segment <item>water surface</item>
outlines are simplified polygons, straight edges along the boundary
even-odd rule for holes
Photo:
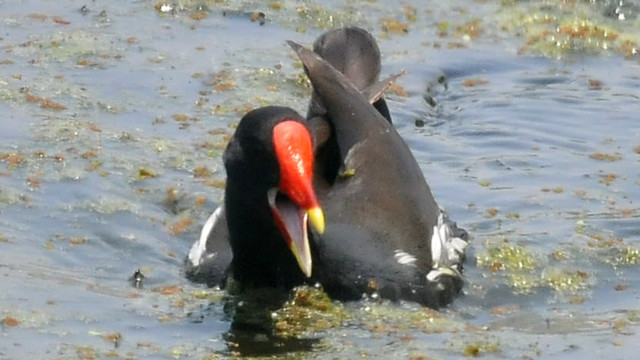
[[[159,3],[116,1],[101,4],[90,2],[33,0],[20,2],[0,1],[0,116],[0,318],[0,359],[42,358],[225,358],[243,354],[326,359],[342,358],[449,359],[478,356],[489,358],[632,359],[639,338],[640,240],[640,127],[637,122],[640,99],[640,64],[637,55],[625,58],[623,52],[578,50],[559,53],[527,48],[527,32],[509,25],[537,4],[508,4],[457,1],[444,4],[407,1],[405,8],[370,1],[320,3],[284,1],[269,5],[229,1]],[[208,214],[220,203],[225,176],[220,157],[233,126],[248,109],[269,104],[288,105],[304,113],[309,91],[285,39],[310,44],[326,28],[358,23],[378,36],[383,54],[383,75],[407,70],[387,99],[397,127],[417,157],[439,204],[472,235],[465,295],[437,314],[410,304],[391,304],[365,301],[342,305],[349,318],[342,325],[287,341],[257,336],[243,348],[239,337],[229,336],[231,321],[220,292],[187,282],[182,273],[182,261]],[[629,14],[624,22],[607,15],[608,4],[596,2],[579,10],[638,41],[638,21]],[[145,274],[142,289],[136,289],[128,280],[137,268]],[[264,26],[250,20],[255,11],[267,14]],[[573,11],[558,5],[557,20]]]

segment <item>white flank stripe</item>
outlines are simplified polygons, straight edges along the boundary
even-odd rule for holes
[[[397,262],[403,265],[414,266],[415,261],[417,260],[416,257],[399,249],[394,251],[395,252],[394,256]]]
[[[213,229],[222,211],[223,206],[219,206],[210,216],[203,227],[199,238],[192,246],[188,256],[189,260],[194,266],[198,266],[203,261],[206,254],[206,245],[209,235]]]

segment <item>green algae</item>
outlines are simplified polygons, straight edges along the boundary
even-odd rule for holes
[[[359,22],[360,19],[357,12],[353,10],[339,11],[318,5],[310,7],[302,5],[295,8],[299,18],[299,23],[295,24],[298,26],[311,26],[320,29],[330,29],[345,26]]]
[[[90,59],[91,63],[96,65],[109,59],[117,59],[121,57],[125,46],[122,39],[114,39],[96,30],[84,29],[75,29],[71,30],[61,30],[41,37],[37,37],[17,46],[4,47],[7,53],[22,57],[36,58],[40,61],[42,60],[66,63],[72,66],[83,66],[85,60]]]
[[[550,57],[562,57],[573,54],[599,55],[609,53],[616,53],[628,58],[639,58],[638,51],[640,47],[640,33],[638,28],[622,21],[618,21],[607,18],[602,15],[600,5],[594,2],[531,1],[533,2],[504,2],[501,12],[503,29],[512,32],[522,32],[525,39],[525,45],[520,49],[520,53],[528,53],[539,54]]]
[[[633,246],[625,246],[621,249],[618,249],[610,262],[616,266],[625,265],[627,266],[640,264],[640,248]]]
[[[299,72],[291,78],[288,78],[288,81],[300,88],[307,90],[304,92],[310,92],[312,88],[312,86],[310,80],[302,70],[301,72]]]
[[[361,323],[366,328],[375,333],[418,331],[429,334],[454,332],[464,328],[464,324],[453,318],[432,309],[421,307],[414,307],[406,308],[400,307],[393,303],[384,301],[382,302],[371,302],[360,308],[355,314],[352,321]]]
[[[214,116],[232,119],[238,119],[250,110],[260,107],[285,103],[292,104],[297,104],[310,95],[311,91],[310,83],[303,71],[301,70],[291,75],[279,63],[270,68],[260,67],[242,63],[232,65],[228,64],[223,65],[222,69],[208,76],[204,84],[211,87],[211,93],[206,95],[210,99],[203,103],[203,108]],[[285,47],[282,53],[287,54]]]
[[[478,266],[489,267],[492,271],[505,270],[510,271],[523,270],[527,271],[536,269],[538,266],[538,262],[532,253],[523,246],[507,244],[489,246],[484,253],[478,255]]]
[[[87,210],[102,214],[111,214],[122,211],[127,211],[133,213],[137,213],[141,208],[138,202],[121,197],[111,196],[101,196],[93,199],[87,199],[79,201],[71,206],[75,209],[80,209]]]
[[[272,21],[277,22],[281,25],[299,32],[305,32],[307,28],[318,29],[330,29],[362,22],[362,17],[358,8],[351,6],[336,8],[311,1],[302,2],[291,0],[278,1],[266,3],[261,1],[215,0],[211,1],[195,0],[182,0],[177,2],[169,1],[159,1],[154,5],[160,17],[168,14],[178,14],[182,21],[189,20],[201,20],[208,15],[220,10],[227,16],[236,17],[241,17],[261,25],[266,21]]]
[[[23,204],[25,199],[25,195],[9,187],[4,186],[0,188],[0,208],[7,206],[19,204]]]
[[[564,269],[554,268],[546,268],[542,276],[542,282],[558,292],[567,293],[575,293],[579,291],[584,290],[593,285],[592,278],[588,273],[576,270],[572,271]]]
[[[89,238],[85,236],[74,236],[59,234],[55,234],[50,238],[49,238],[45,244],[45,248],[49,250],[55,248],[55,243],[62,244],[66,243],[68,246],[73,247],[73,246],[86,244],[89,240]]]
[[[246,107],[247,104],[252,107],[271,102],[278,101],[282,103],[288,103],[293,97],[289,94],[291,89],[299,89],[300,92],[309,86],[302,83],[298,84],[295,80],[297,77],[291,76],[291,72],[281,71],[269,68],[260,68],[254,72],[249,71],[245,74],[241,74],[235,79],[237,86],[229,91],[230,97],[234,97],[233,94],[240,94],[238,87],[248,88],[241,84],[249,83],[255,79],[256,88],[249,87],[248,97],[245,103],[239,103],[235,104],[231,101],[223,104],[228,107],[227,115],[231,118],[237,118]],[[423,329],[424,332],[431,333],[445,332],[451,329],[457,329],[457,325],[454,324],[449,327],[446,323],[452,316],[445,314],[439,318],[433,315],[419,312],[415,315],[413,309],[408,310],[404,308],[392,309],[398,305],[392,304],[375,304],[370,307],[374,309],[370,312],[361,312],[348,310],[348,315],[353,319],[354,314],[357,316],[367,317],[367,314],[371,314],[373,318],[368,320],[362,319],[352,320],[359,326],[360,322],[364,322],[368,330],[367,335],[383,333],[384,329],[394,331],[403,331],[400,329]],[[50,141],[58,143],[59,140],[64,139],[60,145],[60,151],[66,155],[66,159],[59,165],[69,166],[73,167],[76,160],[75,156],[86,148],[84,139],[87,139],[86,144],[91,145],[97,138],[104,142],[108,145],[108,140],[101,140],[107,138],[109,131],[102,122],[100,127],[104,127],[105,131],[102,136],[90,136],[91,132],[87,131],[86,125],[86,121],[82,120],[77,122],[79,134],[74,134],[73,126],[61,133],[59,138],[55,133],[48,134],[49,129],[44,128],[41,132],[44,136],[51,136]],[[505,275],[505,282],[517,284],[517,289],[532,289],[529,291],[535,291],[540,286],[556,286],[561,289],[567,281],[561,279],[566,278],[570,279],[577,276],[577,270],[568,270],[562,269],[558,270],[560,280],[546,280],[551,277],[545,270],[544,275],[539,274],[544,264],[542,262],[534,251],[530,251],[533,257],[541,262],[534,270],[530,276],[523,274],[515,274],[517,267],[510,269],[501,270],[497,273],[502,276],[505,273],[513,272],[508,276]],[[165,166],[173,166],[177,169],[193,170],[194,167],[185,157],[176,155],[184,152],[188,156],[192,156],[197,157],[203,154],[214,157],[219,157],[222,151],[211,151],[215,149],[203,149],[202,152],[189,155],[188,151],[183,147],[179,147],[175,144],[164,139],[156,140],[160,144],[156,150],[158,162],[153,162],[148,166],[163,171]],[[167,296],[166,306],[170,306],[180,299],[201,304],[208,302],[220,302],[222,295],[218,292],[207,293],[206,291],[200,292],[197,290],[193,292],[186,291],[173,297]],[[470,349],[471,353],[467,356],[481,356],[487,352],[484,348],[490,348],[491,340],[468,340],[464,343],[465,349]],[[146,154],[152,153],[156,156],[153,144],[155,140],[144,137],[131,142],[128,148],[132,153],[139,150],[144,150]],[[635,265],[632,248],[626,254],[623,247],[627,245],[620,245],[620,252],[616,251],[608,251],[606,255],[608,260],[618,256],[622,259],[626,256],[629,256],[628,265]],[[598,253],[597,258],[604,258],[605,254],[604,250],[609,249],[619,250],[617,246],[604,240],[591,239],[595,245],[594,249],[601,249],[604,251]],[[129,179],[131,174],[134,173],[139,161],[135,159],[127,159],[126,164],[115,162],[116,166],[119,165],[127,170],[122,173],[124,178]],[[167,350],[155,350],[156,354],[152,355],[158,356],[157,352],[171,353],[173,349],[177,349],[175,355],[184,358],[194,358],[191,354],[189,346],[185,345],[184,347],[172,347]],[[32,168],[37,163],[27,156],[26,162],[15,169],[19,171]],[[275,90],[268,97],[259,99],[256,97],[261,93],[270,86],[276,86]],[[74,56],[66,57],[56,54],[53,58],[57,61],[66,61],[73,65],[74,63]],[[273,357],[282,358],[305,358],[314,355],[287,354],[289,355],[279,355]],[[284,1],[279,12],[283,13],[282,16],[289,16],[285,13],[291,10],[290,6],[290,2]],[[113,168],[113,163],[112,159],[106,159],[104,153],[100,153],[99,158],[104,162],[104,166]],[[144,357],[140,355],[144,352],[144,344],[141,344],[135,355],[128,355],[132,358]],[[68,178],[76,180],[81,172],[77,167]],[[291,332],[297,336],[304,336],[306,330],[302,329],[299,330],[295,329]],[[456,24],[465,23],[454,19],[451,23],[450,30],[460,26]],[[65,150],[72,147],[80,148],[79,152],[73,153]],[[174,311],[178,314],[177,321],[181,321],[184,315],[181,311]],[[113,352],[107,352],[103,353],[97,353],[98,357],[105,356],[109,356]],[[211,1],[199,1],[210,6],[217,6]],[[60,123],[67,116],[65,115],[56,120],[56,124]],[[21,101],[23,96],[18,92],[12,92],[12,95],[19,96]],[[45,164],[56,165],[49,156],[49,161]],[[304,311],[298,311],[297,316],[304,317]],[[187,304],[184,311],[192,309],[191,304]],[[468,335],[469,330],[461,330],[465,337]],[[233,4],[239,2],[227,1],[220,3]],[[272,14],[268,14],[268,19],[276,19]],[[412,32],[415,26],[417,28],[420,24],[412,24]],[[185,171],[184,177],[188,178],[190,173]],[[619,260],[620,265],[627,262],[625,260]],[[82,161],[82,168],[86,166],[86,161]],[[387,312],[387,316],[380,315],[381,312]],[[281,84],[282,79],[288,83],[284,85]],[[172,121],[168,121],[167,127],[172,125]],[[298,72],[299,77],[303,78],[302,72]],[[170,119],[170,113],[163,115]],[[372,350],[372,354],[376,351],[377,345]],[[78,55],[77,58],[82,59],[84,55]],[[65,355],[73,358],[73,353]],[[98,109],[106,112],[107,110],[100,107]],[[464,36],[463,32],[455,36]],[[294,99],[294,103],[300,102],[300,100]],[[213,358],[217,358],[217,355],[209,355]],[[114,171],[114,178],[119,175]],[[569,282],[573,284],[576,279],[573,279]],[[192,294],[193,299],[190,299],[188,294]],[[148,158],[145,158],[145,167],[147,163]],[[115,105],[110,108],[120,108]],[[459,353],[465,350],[457,349]],[[60,49],[53,49],[51,53],[58,50]],[[239,69],[245,65],[238,65]],[[315,28],[315,25],[311,25],[310,28]],[[310,333],[315,330],[311,327]],[[504,215],[509,219],[509,214]],[[527,249],[526,245],[521,247]],[[621,330],[625,326],[620,326]],[[292,85],[289,89],[286,87]],[[391,309],[382,309],[383,307]],[[296,319],[291,321],[295,323]],[[187,148],[192,145],[188,144]],[[235,98],[243,98],[239,96]],[[279,96],[281,100],[277,100]]]
[[[285,338],[297,338],[312,333],[316,333],[338,327],[349,318],[347,313],[342,305],[331,300],[321,289],[303,286],[295,289],[291,299],[285,303],[283,307],[274,312],[272,316],[274,323],[275,333],[279,336]]]
[[[86,360],[98,359],[99,358],[99,354],[97,350],[93,347],[89,346],[77,346],[76,349],[76,355],[77,355],[79,359]]]
[[[478,357],[488,353],[494,353],[500,351],[500,346],[498,342],[488,340],[484,341],[480,340],[471,343],[467,343],[464,347],[462,352],[464,356]]]
[[[582,249],[582,253],[596,261],[608,264],[614,267],[625,266],[632,266],[640,264],[640,248],[634,244],[630,244],[624,239],[605,232],[595,227],[583,219],[577,221],[574,231],[576,240],[580,243],[586,244],[586,249]],[[625,216],[619,212],[615,212],[610,215],[613,218],[620,218]]]
[[[481,35],[482,31],[482,20],[476,18],[455,27],[454,32],[455,35],[464,39],[467,40],[477,39]]]
[[[135,177],[138,180],[143,180],[156,177],[158,174],[154,171],[148,168],[142,167],[140,167],[137,171]]]
[[[190,295],[193,299],[200,300],[207,300],[210,302],[218,302],[222,301],[224,294],[222,291],[209,289],[199,289],[192,291]]]
[[[520,295],[532,294],[539,290],[542,283],[542,281],[537,274],[523,273],[508,273],[506,276],[506,281],[509,286],[513,289],[513,293]]]
[[[489,245],[487,249],[478,255],[478,266],[486,268],[490,271],[502,275],[499,279],[511,287],[514,293],[521,295],[534,293],[544,287],[552,289],[558,294],[568,295],[577,294],[589,289],[595,285],[595,279],[586,271],[564,267],[551,266],[539,256],[537,256],[523,246],[504,243],[499,245]],[[563,251],[554,251],[549,258],[560,261],[565,259]]]

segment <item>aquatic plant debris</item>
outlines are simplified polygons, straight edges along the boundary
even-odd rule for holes
[[[590,158],[595,160],[608,161],[612,162],[615,161],[621,160],[622,156],[618,153],[610,154],[597,152],[589,155]]]
[[[347,318],[347,314],[340,304],[331,300],[321,289],[303,286],[295,289],[292,296],[291,300],[287,301],[282,308],[274,312],[272,317],[275,324],[275,330],[278,335],[282,337],[300,337],[307,334],[320,332],[339,327]]]
[[[78,4],[70,6],[36,0],[28,2],[3,2],[0,14],[0,138],[0,246],[4,255],[0,273],[9,291],[0,297],[3,338],[0,351],[7,358],[175,358],[356,359],[561,358],[568,353],[585,359],[597,352],[632,358],[636,351],[633,338],[640,330],[637,299],[640,242],[637,234],[640,148],[633,120],[637,118],[638,9],[636,1],[481,1],[419,2],[283,0],[274,1],[202,0]],[[448,308],[433,312],[408,303],[388,303],[372,297],[352,302],[330,302],[328,309],[308,304],[269,320],[274,327],[278,320],[283,334],[253,334],[257,341],[249,345],[235,341],[227,292],[190,283],[180,271],[183,258],[208,215],[222,202],[225,179],[222,155],[242,113],[261,106],[281,104],[305,114],[311,87],[301,67],[284,43],[288,38],[308,45],[324,30],[349,24],[367,28],[379,41],[383,57],[382,77],[407,67],[409,72],[387,96],[395,125],[414,152],[440,204],[473,236],[473,249],[465,266],[465,295]],[[145,275],[143,288],[135,288],[131,276],[138,267]],[[508,259],[531,260],[532,268],[522,269]],[[276,346],[260,348],[271,339]]]
[[[503,27],[511,31],[523,31],[527,43],[520,48],[520,53],[534,53],[552,57],[559,57],[578,53],[589,54],[600,54],[614,52],[626,57],[639,59],[640,42],[638,40],[638,30],[625,21],[612,21],[607,16],[607,11],[602,11],[602,7],[606,2],[562,2],[550,7],[546,1],[534,1],[525,3],[513,1],[502,2]]]
[[[495,343],[479,342],[474,342],[476,343],[467,344],[464,349],[463,354],[467,356],[477,357],[482,355],[485,353],[493,353],[499,351],[500,347],[499,344]]]
[[[526,248],[509,244],[490,246],[485,253],[478,256],[478,266],[488,266],[492,271],[503,270],[533,270],[536,266],[537,263],[532,253],[527,250]]]
[[[2,324],[7,327],[14,327],[19,325],[20,323],[20,322],[17,318],[10,316],[5,316],[2,320]]]
[[[139,180],[145,180],[143,179],[153,178],[157,176],[157,173],[147,168],[141,167],[140,169],[139,167],[137,174],[136,173],[136,178]]]

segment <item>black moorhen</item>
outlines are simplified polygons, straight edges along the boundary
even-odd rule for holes
[[[268,107],[249,112],[241,121],[224,155],[227,183],[224,205],[211,215],[187,259],[188,275],[218,285],[229,275],[244,285],[288,288],[305,283],[319,282],[331,297],[347,300],[358,299],[364,294],[376,293],[385,298],[415,301],[430,307],[439,307],[449,304],[462,287],[462,262],[468,234],[456,226],[438,206],[411,151],[394,128],[381,92],[387,86],[376,82],[380,68],[379,51],[372,37],[361,28],[343,28],[326,33],[316,41],[313,52],[293,42],[289,43],[301,59],[313,86],[314,92],[306,121],[291,109],[280,107]],[[280,125],[296,124],[295,144],[280,140]],[[311,155],[311,138],[315,142],[315,159]]]

